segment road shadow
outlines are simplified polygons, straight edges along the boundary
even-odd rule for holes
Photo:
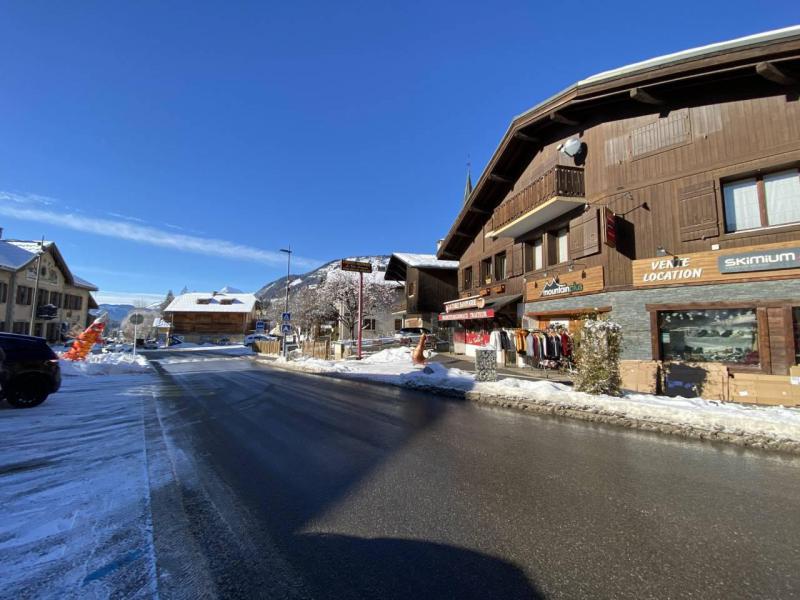
[[[399,599],[442,599],[465,600],[494,598],[513,599],[536,599],[544,597],[534,586],[520,569],[509,562],[483,554],[447,545],[418,540],[383,538],[368,539],[341,535],[305,534],[295,536],[292,550],[294,566],[304,564],[304,577],[316,598],[331,599],[354,598]]]

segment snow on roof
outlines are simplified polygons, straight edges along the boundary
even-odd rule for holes
[[[459,261],[445,260],[441,260],[437,259],[436,255],[430,254],[396,253],[391,256],[396,257],[407,265],[412,267],[421,268],[457,269],[459,265]]]
[[[257,299],[254,294],[242,293],[218,293],[189,293],[178,296],[164,309],[164,313],[173,312],[205,312],[248,313],[253,310]]]
[[[572,89],[590,84],[594,84],[657,67],[661,67],[674,63],[751,45],[768,42],[794,36],[800,35],[800,25],[768,31],[671,53],[601,72],[580,80],[571,86],[537,104],[515,118],[517,119],[531,113]]]
[[[152,328],[170,328],[171,326],[169,322],[160,317],[156,317],[153,322]]]
[[[73,284],[77,287],[84,288],[93,291],[97,291],[98,287],[94,284],[84,279],[77,276],[73,275]]]
[[[20,245],[20,243],[4,240],[0,240],[0,268],[14,271],[18,270],[34,259],[36,250],[31,251]]]

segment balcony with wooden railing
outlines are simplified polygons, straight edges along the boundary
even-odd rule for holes
[[[402,300],[397,301],[390,306],[390,310],[392,314],[395,314],[407,312],[407,298],[403,298]]]
[[[542,225],[584,203],[585,190],[584,185],[584,168],[557,165],[512,196],[495,209],[491,219],[491,230],[487,237],[515,237]]]

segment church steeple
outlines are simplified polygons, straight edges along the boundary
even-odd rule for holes
[[[468,159],[467,166],[467,175],[464,192],[464,196],[463,200],[465,204],[471,193],[473,188],[471,178],[471,163]]]

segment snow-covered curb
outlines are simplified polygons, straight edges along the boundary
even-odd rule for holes
[[[382,383],[423,390],[492,405],[514,408],[530,412],[570,417],[693,438],[722,441],[747,446],[800,453],[800,410],[794,408],[754,406],[705,400],[700,398],[686,399],[630,393],[621,398],[580,393],[565,385],[552,382],[505,378],[495,382],[476,382],[472,373],[445,367],[438,363],[431,363],[426,368],[411,366],[409,357],[398,350],[381,352],[361,362],[306,359],[295,361],[268,361],[276,366],[292,370],[343,378]],[[394,356],[382,355],[394,351]]]

